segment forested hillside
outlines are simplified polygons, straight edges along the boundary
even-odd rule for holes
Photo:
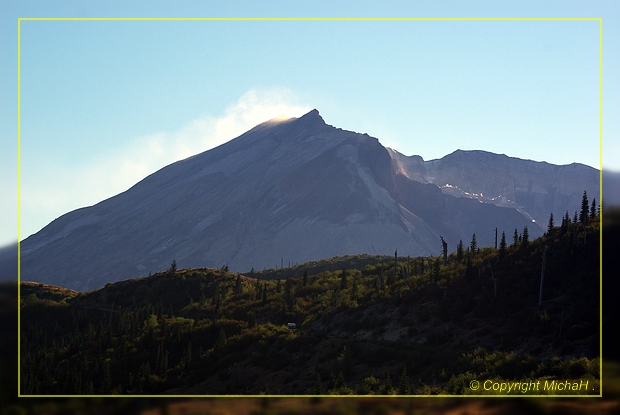
[[[546,235],[530,241],[527,229],[499,231],[497,248],[478,247],[474,234],[471,241],[461,241],[456,252],[443,254],[441,238],[437,237],[438,255],[426,258],[349,256],[282,269],[239,275],[220,269],[177,269],[174,261],[169,269],[144,278],[121,281],[86,294],[37,283],[21,283],[21,394],[193,394],[197,395],[250,394],[377,394],[381,395],[480,394],[497,392],[470,389],[470,380],[528,380],[588,381],[588,391],[532,391],[528,393],[599,394],[600,340],[600,245],[598,212],[585,206],[580,217],[563,217],[558,227],[551,218]],[[288,330],[287,323],[296,323],[296,330]],[[540,293],[544,260],[544,285]]]

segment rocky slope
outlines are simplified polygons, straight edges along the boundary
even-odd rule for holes
[[[583,164],[558,165],[515,158],[483,151],[466,151],[458,150],[438,160],[425,161],[419,156],[407,157],[392,149],[388,149],[394,161],[396,170],[413,180],[423,183],[431,183],[440,187],[443,193],[459,197],[471,198],[482,202],[515,209],[534,221],[533,225],[541,232],[546,230],[551,212],[558,221],[568,211],[571,218],[581,203],[583,191],[587,191],[589,199],[596,198],[599,202],[599,171]]]

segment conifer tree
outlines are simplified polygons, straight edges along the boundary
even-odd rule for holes
[[[447,243],[441,235],[440,237],[442,245],[442,251],[444,267],[446,265],[447,261],[447,249],[448,251],[447,245],[448,245]]]
[[[303,276],[303,286],[306,286],[308,283],[308,274],[307,270],[305,270]]]
[[[462,262],[464,250],[463,243],[462,239],[461,239],[458,244],[457,247],[457,260],[460,264]]]
[[[519,243],[520,236],[517,229],[515,228],[513,236],[513,246],[516,248],[518,245],[518,241]]]
[[[472,239],[470,245],[470,250],[472,254],[476,254],[475,253],[477,250],[477,240],[475,232],[472,236]]]
[[[346,270],[344,269],[343,268],[341,275],[341,281],[340,286],[341,290],[343,290],[347,288],[348,286],[346,274]]]
[[[527,226],[525,226],[523,231],[522,240],[522,247],[527,247],[529,243],[529,232]]]
[[[395,250],[394,266],[394,270],[392,283],[396,282],[397,276],[397,250]]]
[[[590,219],[594,219],[596,216],[596,198],[593,198],[591,207],[590,212]]]
[[[383,385],[382,390],[382,394],[390,395],[394,393],[394,390],[391,379],[390,374],[388,374],[386,379]]]
[[[409,395],[411,391],[410,388],[409,382],[406,370],[406,367],[404,367],[400,377],[398,393],[400,395]]]
[[[582,197],[581,211],[580,213],[579,220],[582,224],[586,224],[587,226],[587,222],[589,214],[589,205],[588,200],[587,193],[585,190]]]
[[[333,388],[331,389],[338,389],[342,388],[346,386],[346,382],[342,370],[338,375],[334,377],[332,382],[333,384]]]
[[[500,261],[504,257],[506,253],[507,245],[506,240],[505,233],[503,230],[499,247],[499,255]]]
[[[570,219],[568,211],[567,210],[562,220],[561,230],[561,234],[564,235],[567,231],[570,224]]]
[[[553,212],[551,212],[548,225],[547,234],[550,236],[552,236],[554,232],[554,221]]]
[[[235,290],[237,294],[240,294],[242,291],[242,286],[240,274],[238,274],[236,279]]]

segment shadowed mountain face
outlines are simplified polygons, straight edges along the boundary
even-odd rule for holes
[[[535,220],[529,228],[537,228],[541,232],[546,230],[551,212],[558,223],[568,210],[571,219],[575,211],[580,209],[584,189],[587,193],[590,201],[595,197],[599,202],[599,171],[588,166],[576,163],[562,166],[528,160],[524,160],[482,151],[466,151],[458,150],[438,160],[425,161],[419,156],[407,157],[392,149],[388,149],[395,163],[395,169],[411,179],[423,183],[431,183],[440,187],[443,193],[458,197],[470,198],[494,205],[516,209],[530,220]]]
[[[497,175],[491,174],[493,167],[476,163],[468,165],[458,152],[437,161],[426,162],[388,150],[370,136],[342,130],[325,124],[318,111],[314,110],[300,118],[270,120],[216,148],[170,165],[149,176],[128,190],[91,207],[76,210],[60,217],[21,243],[22,281],[38,281],[78,290],[91,290],[109,282],[141,276],[168,268],[174,257],[180,267],[220,267],[227,264],[230,270],[241,272],[279,266],[281,261],[298,263],[338,255],[365,253],[410,255],[438,255],[441,250],[440,234],[448,243],[451,252],[461,238],[467,244],[475,232],[480,245],[493,245],[496,227],[508,235],[528,225],[532,238],[541,234],[524,208],[503,207],[466,197],[456,197],[435,185],[446,180],[463,191],[487,194],[487,186],[496,186]],[[538,186],[513,188],[516,197],[510,202],[538,204]],[[512,167],[504,174],[520,177],[519,164],[534,163],[505,157]],[[584,188],[565,195],[573,210],[579,206]],[[577,168],[538,163],[553,171]],[[460,182],[454,179],[463,169],[472,171]],[[565,180],[582,180],[580,170]],[[563,175],[556,174],[556,180],[563,181]]]

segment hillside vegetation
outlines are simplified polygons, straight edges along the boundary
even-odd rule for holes
[[[474,238],[454,253],[425,258],[352,256],[243,275],[230,273],[223,269],[170,269],[144,278],[122,281],[85,293],[28,282],[21,283],[21,394],[181,394],[206,395],[267,394],[344,394],[369,395],[492,394],[498,391],[470,390],[471,380],[588,382],[588,390],[570,391],[530,390],[527,394],[599,394],[600,318],[599,215],[593,214],[586,223],[567,219],[540,238],[530,241],[524,231],[505,245],[498,240],[498,248],[478,248]],[[545,274],[540,307],[539,292],[545,247]],[[296,323],[296,330],[289,330],[286,323]],[[438,254],[443,246],[438,236]]]

